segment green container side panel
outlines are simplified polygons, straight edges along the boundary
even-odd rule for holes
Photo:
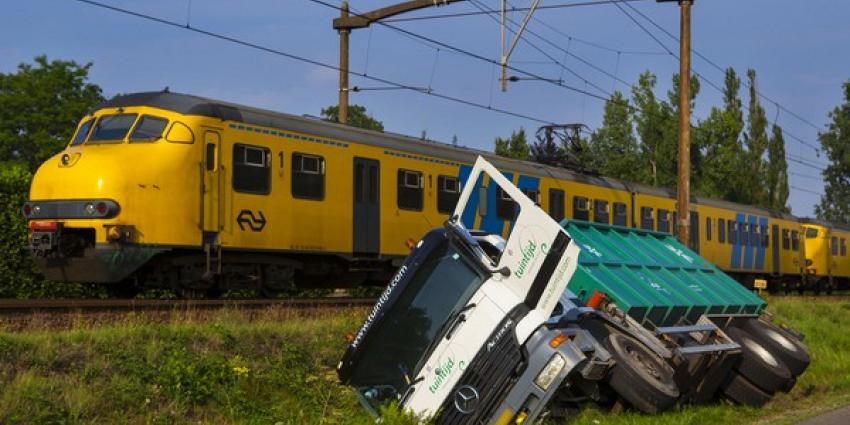
[[[640,322],[663,326],[696,321],[703,314],[758,314],[766,307],[765,301],[730,277],[669,234],[575,220],[565,220],[560,223],[581,249],[578,269],[567,287],[585,303],[595,291],[603,292],[628,314]]]

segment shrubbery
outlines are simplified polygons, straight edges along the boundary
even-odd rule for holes
[[[0,298],[28,298],[101,297],[104,293],[103,289],[88,285],[72,283],[62,283],[46,281],[37,273],[27,248],[27,237],[26,222],[22,214],[22,205],[27,200],[32,175],[26,166],[18,163],[0,163]]]

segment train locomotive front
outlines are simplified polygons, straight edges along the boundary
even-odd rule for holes
[[[203,242],[198,220],[202,194],[200,168],[202,156],[200,145],[195,143],[192,116],[177,115],[171,111],[143,106],[114,105],[109,102],[83,119],[69,145],[40,166],[33,178],[29,201],[23,207],[23,214],[28,220],[30,247],[38,267],[49,280],[106,283],[125,282],[159,254],[183,247],[197,247]]]

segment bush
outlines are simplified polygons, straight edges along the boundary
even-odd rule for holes
[[[26,221],[22,214],[22,207],[28,196],[32,175],[25,165],[17,163],[0,163],[0,298],[26,298],[103,297],[104,289],[91,285],[72,283],[63,283],[47,281],[37,273],[27,247],[28,243],[26,225]]]

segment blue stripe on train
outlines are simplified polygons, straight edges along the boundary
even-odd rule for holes
[[[764,217],[759,217],[760,235],[762,239],[758,241],[756,263],[755,268],[758,270],[764,270],[765,264],[764,265],[766,253],[767,248],[762,242],[766,236],[766,232],[768,231],[768,218]]]
[[[499,218],[496,212],[497,207],[496,202],[496,189],[498,186],[496,183],[491,181],[487,189],[487,215],[481,218],[480,230],[495,234],[502,235],[502,231],[504,226],[504,220]],[[512,181],[513,177],[512,173],[503,172],[502,174],[510,181]]]
[[[741,256],[742,252],[741,239],[741,225],[744,221],[744,214],[738,213],[736,216],[736,225],[735,223],[736,230],[735,234],[737,238],[731,242],[733,242],[731,264],[731,268],[736,269],[741,267]]]
[[[756,246],[753,240],[754,235],[753,228],[757,222],[757,217],[750,214],[747,218],[747,233],[744,260],[742,268],[747,269],[753,269],[754,250]]]
[[[461,221],[467,229],[473,229],[477,212],[479,193],[478,188],[481,184],[482,177],[479,177],[476,182],[471,193],[466,209],[462,213]],[[459,170],[459,181],[462,185],[465,183],[471,173],[472,167],[468,165],[462,165]]]

